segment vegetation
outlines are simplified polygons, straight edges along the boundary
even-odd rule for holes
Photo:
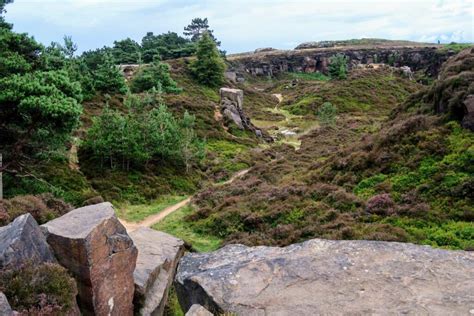
[[[330,58],[330,61],[328,69],[330,77],[334,79],[346,79],[347,77],[347,69],[348,57],[343,55],[344,54],[336,54],[336,55]]]
[[[146,91],[150,91],[151,89],[156,88],[160,89],[166,93],[178,93],[182,91],[177,86],[176,82],[170,77],[169,70],[169,65],[158,61],[156,61],[149,66],[144,67],[136,74],[131,82],[131,88],[132,92],[137,93]]]
[[[6,295],[11,306],[15,310],[23,314],[32,315],[68,315],[76,305],[76,301],[77,289],[75,280],[68,275],[67,270],[58,264],[46,263],[35,265],[29,263],[19,267],[0,271],[0,291]]]
[[[192,221],[186,221],[186,225],[183,225],[183,221],[193,213],[193,206],[186,206],[169,215],[161,221],[153,226],[154,229],[168,233],[182,239],[191,245],[196,251],[205,252],[216,250],[221,245],[222,241],[221,239],[215,236],[211,236],[201,228],[193,223]]]
[[[224,78],[225,65],[222,59],[215,43],[206,31],[201,37],[197,45],[196,59],[191,66],[192,72],[197,81],[202,84],[212,87],[217,87],[223,84]]]
[[[330,102],[326,102],[321,105],[321,106],[318,111],[318,117],[321,123],[327,125],[332,125],[334,124],[336,119],[337,109]]]
[[[190,37],[192,42],[199,42],[205,33],[207,33],[211,39],[215,42],[217,46],[220,46],[220,42],[216,40],[216,39],[213,34],[213,30],[209,30],[208,20],[207,18],[201,19],[203,18],[194,18],[189,25],[184,28],[184,30],[183,34],[188,37]]]
[[[127,204],[119,206],[119,212],[118,216],[128,221],[137,222],[142,220],[151,215],[158,214],[163,210],[168,207],[184,200],[188,197],[186,196],[162,195],[158,199],[142,204],[131,205]]]

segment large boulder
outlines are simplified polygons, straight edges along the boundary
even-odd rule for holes
[[[143,227],[129,233],[138,251],[138,257],[136,267],[134,272],[135,288],[135,311],[140,315],[163,315],[169,289],[172,284],[175,274],[178,262],[184,253],[184,243],[183,241],[168,234]]]
[[[67,268],[77,281],[78,285],[78,303],[84,315],[133,315],[133,299],[134,289],[133,272],[135,268],[137,256],[137,250],[122,224],[117,219],[111,203],[101,203],[95,205],[78,208],[61,217],[42,225],[46,234],[48,243],[51,245],[60,264]]]
[[[4,293],[0,292],[0,315],[3,316],[10,316],[14,315],[14,313],[10,306],[8,301]]]
[[[25,214],[16,218],[13,222],[6,226],[0,228],[0,269],[8,267],[16,267],[22,265],[28,261],[34,264],[38,264],[46,262],[56,262],[54,255],[35,219],[29,214]]]
[[[466,315],[474,309],[474,253],[459,251],[449,251],[411,244],[371,241],[335,241],[314,239],[306,242],[285,247],[248,247],[241,245],[229,245],[210,253],[191,253],[184,256],[180,261],[175,282],[178,297],[183,309],[187,310],[195,303],[206,307],[215,314],[232,313],[239,315],[306,315],[347,314],[356,315],[375,314],[379,315],[398,314]]]

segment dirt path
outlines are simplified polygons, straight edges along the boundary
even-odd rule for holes
[[[156,214],[149,216],[141,221],[139,222],[129,222],[123,219],[118,219],[124,226],[128,232],[134,231],[140,227],[150,227],[164,219],[167,216],[176,211],[189,204],[193,197],[192,196],[184,200],[168,207],[167,207],[160,212]],[[215,186],[219,186],[229,184],[241,177],[250,171],[250,167],[249,169],[245,169],[240,171],[235,174],[228,180]]]

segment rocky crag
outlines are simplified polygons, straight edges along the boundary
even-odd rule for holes
[[[349,46],[315,47],[310,45],[303,48],[305,49],[260,51],[252,53],[229,55],[227,58],[231,65],[232,70],[239,74],[246,73],[255,76],[267,76],[271,77],[288,72],[298,72],[313,73],[318,71],[327,75],[329,62],[331,57],[337,54],[343,54],[349,58],[349,69],[361,64],[384,63],[397,67],[408,66],[414,71],[418,71],[422,70],[427,76],[434,77],[438,74],[442,63],[455,53],[442,49],[436,45],[396,46],[378,45],[357,46],[353,47]]]

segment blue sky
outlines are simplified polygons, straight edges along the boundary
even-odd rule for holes
[[[52,41],[61,41],[63,35],[70,35],[78,45],[80,51],[111,45],[115,40],[129,37],[139,42],[148,30],[156,34],[169,31],[174,31],[181,34],[184,26],[188,24],[193,17],[208,17],[211,27],[222,44],[222,48],[231,53],[250,51],[260,47],[271,47],[285,49],[290,49],[303,42],[317,40],[329,40],[371,37],[435,42],[439,39],[443,42],[474,42],[473,0],[276,0],[128,0],[17,0],[12,4],[7,6],[6,20],[14,24],[14,29],[19,32],[27,32],[43,43],[48,44]]]

